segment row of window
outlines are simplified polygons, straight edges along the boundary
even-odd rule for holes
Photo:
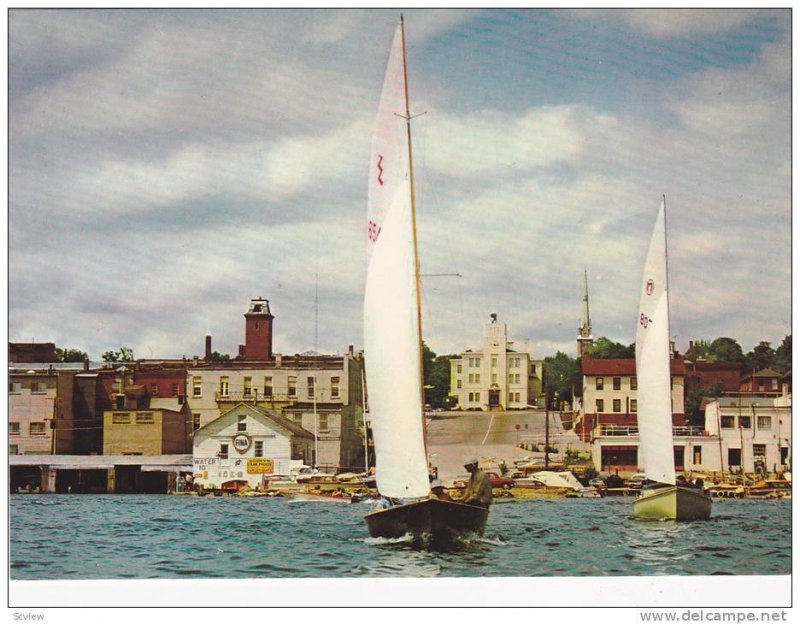
[[[44,382],[31,382],[31,392],[34,394],[45,394],[47,391],[47,384]],[[22,392],[23,384],[19,382],[9,382],[9,394],[18,394]]]
[[[481,397],[481,392],[468,392],[468,402],[473,403],[480,403]],[[519,403],[521,400],[521,392],[508,392],[508,403],[514,402]]]
[[[604,399],[595,399],[595,407],[596,413],[603,413],[605,410],[605,404]],[[621,413],[622,409],[621,399],[613,399],[612,406],[613,413]],[[630,399],[629,404],[629,409],[631,413],[637,412],[638,407],[638,403],[636,399]]]
[[[151,396],[159,396],[159,385],[156,383],[152,383],[150,387],[150,392]],[[179,383],[173,383],[171,389],[171,396],[175,397],[179,396]]]
[[[253,385],[253,377],[246,375],[243,379],[243,396],[253,396],[257,394],[257,390]],[[226,376],[220,377],[219,390],[220,397],[226,397],[230,396],[230,379]],[[196,398],[202,397],[202,377],[194,376],[192,379],[192,396]],[[262,397],[273,397],[273,376],[264,376],[263,391]],[[287,395],[290,397],[297,397],[297,376],[288,376],[287,381]],[[331,398],[340,398],[340,377],[331,377]],[[309,376],[307,379],[307,398],[313,399],[315,396],[315,377]]]
[[[738,417],[738,425],[736,416],[720,416],[720,426],[724,429],[733,429],[737,428],[748,429],[752,429],[752,418],[748,415],[743,415]],[[757,416],[757,429],[762,430],[768,430],[772,428],[772,417],[768,415],[766,416]]]
[[[259,458],[264,456],[264,442],[260,440],[254,441],[254,456]],[[217,455],[220,459],[229,459],[229,444],[225,443],[220,443],[220,449]]]
[[[613,390],[621,390],[622,378],[620,377],[612,377],[612,386]],[[604,390],[605,379],[604,377],[596,377],[595,380],[596,390]],[[635,376],[630,378],[630,390],[638,390],[638,382]]]
[[[481,377],[480,373],[468,373],[467,384],[481,384]],[[508,375],[508,383],[513,384],[521,384],[521,375],[518,373]],[[491,377],[492,383],[498,383],[498,375],[493,372]],[[462,381],[458,378],[456,381],[456,388],[462,388]]]
[[[38,421],[29,423],[29,435],[34,436],[38,436],[45,435],[46,431],[46,423],[42,421]],[[9,435],[21,435],[20,422],[16,421],[9,421]]]
[[[467,357],[467,364],[468,368],[481,368],[481,357]],[[521,358],[514,357],[508,359],[508,368],[521,368]],[[498,356],[492,356],[491,361],[491,368],[498,368]],[[456,372],[460,374],[462,371],[462,364],[456,364]],[[535,365],[532,365],[532,372],[535,372]]]
[[[132,414],[129,412],[112,412],[112,424],[130,424],[134,422],[137,424],[153,424],[155,421],[154,412],[137,412],[134,419],[131,418]]]

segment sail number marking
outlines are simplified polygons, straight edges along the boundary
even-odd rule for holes
[[[378,157],[377,168],[379,172],[377,176],[377,180],[382,187],[384,184],[384,182],[382,178],[383,170],[384,172],[382,165],[383,159],[383,155],[378,153]]]
[[[652,323],[652,319],[648,317],[643,313],[640,313],[640,316],[639,323],[642,327],[647,328]]]
[[[381,227],[373,221],[369,220],[368,223],[368,236],[371,241],[376,242],[381,231]]]

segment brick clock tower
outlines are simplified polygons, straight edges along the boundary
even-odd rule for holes
[[[251,300],[249,308],[245,316],[246,323],[245,336],[245,344],[240,347],[240,356],[248,360],[266,360],[272,358],[272,332],[273,316],[270,311],[268,300],[261,298]]]

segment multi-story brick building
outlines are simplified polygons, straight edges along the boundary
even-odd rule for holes
[[[636,395],[637,391],[636,364],[634,358],[618,359],[605,359],[585,357],[581,360],[583,382],[582,386],[582,407],[575,425],[575,432],[586,441],[591,440],[593,431],[600,426],[635,426],[638,407]],[[672,387],[673,422],[675,426],[684,425],[684,388],[685,368],[683,360],[679,358],[671,358],[670,363]]]
[[[9,439],[9,454],[49,454],[53,452],[53,421],[55,417],[55,410],[58,379],[56,371],[52,370],[37,371],[31,370],[26,372],[14,372],[10,374],[8,403]]]
[[[542,361],[532,359],[529,353],[512,350],[513,342],[508,340],[507,325],[497,321],[497,315],[493,313],[490,323],[486,324],[482,350],[466,350],[456,358],[450,359],[450,396],[457,407],[464,410],[523,409],[530,405],[535,405],[542,396]]]

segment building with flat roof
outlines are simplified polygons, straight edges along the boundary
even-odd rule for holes
[[[478,350],[468,350],[450,360],[450,396],[455,408],[465,410],[505,410],[524,409],[543,400],[542,387],[543,361],[532,359],[529,353],[513,350],[513,342],[508,340],[507,325],[497,320],[497,315],[492,313],[490,322],[485,325],[482,349]]]

